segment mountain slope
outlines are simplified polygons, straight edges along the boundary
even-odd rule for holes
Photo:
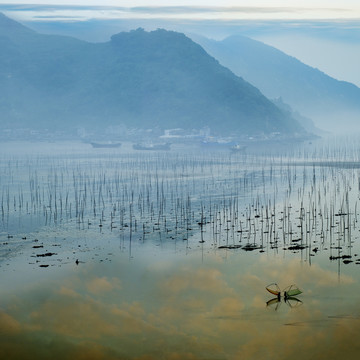
[[[272,47],[246,37],[235,35],[221,41],[217,41],[199,37],[192,38],[203,46],[208,53],[218,59],[222,65],[226,66],[239,76],[250,82],[260,89],[264,95],[270,98],[281,98],[296,110],[316,121],[318,126],[335,129],[338,123],[352,125],[356,125],[360,112],[360,89],[351,83],[336,80],[318,70],[304,64],[298,60]]]
[[[1,15],[0,20],[0,97],[0,108],[3,125],[8,126],[44,127],[63,129],[81,127],[103,128],[107,126],[123,124],[129,127],[166,129],[176,126],[189,129],[207,126],[217,133],[269,133],[275,131],[285,133],[304,132],[299,124],[262,95],[260,91],[222,66],[199,46],[183,34],[162,30],[147,33],[143,29],[114,35],[108,43],[89,43],[68,37],[37,34]],[[17,31],[7,31],[9,22]]]

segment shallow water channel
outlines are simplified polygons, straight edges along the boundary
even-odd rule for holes
[[[0,168],[1,173],[0,272],[0,358],[7,359],[274,359],[294,358],[357,359],[360,347],[356,339],[360,332],[360,287],[359,192],[360,184],[357,143],[331,145],[327,143],[299,145],[289,150],[257,151],[235,154],[226,149],[210,152],[178,145],[168,152],[135,152],[127,143],[119,149],[92,149],[88,144],[72,143],[10,143],[1,145]],[[303,292],[295,298],[275,298],[264,288],[275,281],[282,288],[295,283]]]

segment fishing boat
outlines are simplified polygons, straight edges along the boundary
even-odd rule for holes
[[[231,146],[230,149],[231,151],[236,152],[244,152],[246,150],[247,146],[245,145],[236,144],[236,145]]]
[[[204,147],[209,148],[227,148],[231,146],[235,146],[236,144],[234,141],[228,138],[218,138],[210,137],[201,141],[201,145]]]
[[[282,291],[276,283],[272,283],[267,286],[266,285],[266,290],[272,294],[278,297],[280,297],[283,292],[284,299],[285,298],[289,298],[294,297],[301,294],[303,292],[294,284],[293,284],[287,287]]]
[[[276,283],[271,283],[273,284],[269,284],[266,288],[267,291],[276,296],[280,296],[281,292],[280,288],[279,287]]]
[[[292,308],[296,308],[302,305],[303,303],[303,302],[295,297],[287,297],[285,300],[286,304],[290,307]]]
[[[266,306],[269,307],[273,308],[275,311],[278,310],[278,309],[281,305],[281,299],[280,297],[276,297],[272,299],[270,299],[270,300],[266,302]]]
[[[138,150],[170,150],[171,143],[170,145],[170,143],[152,144],[154,143],[146,144],[141,144],[137,143],[139,144],[133,144],[133,149]]]
[[[266,306],[273,309],[275,311],[279,309],[279,308],[283,302],[287,304],[290,308],[296,308],[302,305],[303,304],[302,301],[294,297],[280,298],[282,297],[278,296],[276,297],[271,299],[266,302]]]
[[[294,283],[283,290],[284,294],[284,297],[293,297],[301,294],[302,292]]]
[[[106,142],[104,143],[92,142],[89,144],[91,144],[93,148],[117,148],[121,146],[122,144],[118,142]]]

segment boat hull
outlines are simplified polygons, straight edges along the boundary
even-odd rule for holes
[[[276,296],[279,296],[281,292],[281,291],[277,284],[275,283],[268,285],[266,288],[267,291]]]
[[[123,144],[119,143],[98,143],[92,142],[89,144],[91,144],[93,148],[118,148]]]
[[[170,150],[171,143],[167,143],[165,144],[158,144],[150,145],[134,144],[133,147],[134,150],[143,150],[154,151],[158,151],[162,150],[163,151]]]

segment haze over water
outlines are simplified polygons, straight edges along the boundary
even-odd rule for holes
[[[29,358],[35,354],[37,358],[130,358],[235,359],[246,354],[246,358],[328,357],[335,358],[345,353],[348,358],[356,358],[357,346],[353,339],[359,331],[358,218],[358,196],[359,182],[357,141],[335,145],[327,143],[315,144],[275,150],[271,154],[258,149],[238,154],[225,150],[212,152],[180,147],[170,152],[138,153],[125,144],[120,150],[89,149],[89,144],[66,143],[53,145],[51,153],[47,144],[14,144],[3,149],[1,158],[2,178],[1,267],[1,304],[2,358]],[[264,286],[276,281],[282,289],[295,282],[304,292],[295,299],[273,299]]]

